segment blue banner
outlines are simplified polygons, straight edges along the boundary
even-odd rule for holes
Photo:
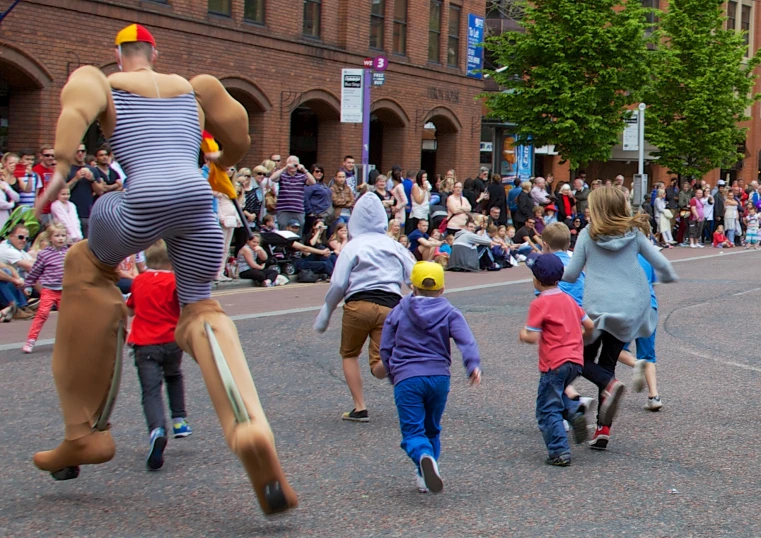
[[[483,68],[483,47],[479,46],[482,44],[484,36],[484,19],[474,14],[469,14],[468,21],[467,56],[467,77],[482,79],[482,75],[479,71]]]
[[[528,181],[533,174],[533,162],[534,158],[533,145],[520,145],[515,147],[516,157],[516,171],[517,177],[523,181]]]

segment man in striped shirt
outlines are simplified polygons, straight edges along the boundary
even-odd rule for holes
[[[270,180],[279,184],[276,217],[279,230],[286,230],[291,220],[297,220],[302,231],[305,220],[304,193],[306,185],[312,185],[317,182],[312,175],[300,162],[298,157],[292,155],[287,158],[285,167],[272,173]]]

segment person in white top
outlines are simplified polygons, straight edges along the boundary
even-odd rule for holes
[[[63,188],[60,192],[57,200],[51,204],[51,214],[54,222],[59,223],[65,226],[70,244],[76,243],[84,238],[81,230],[81,226],[75,205],[69,201],[70,197],[70,192],[68,188]]]
[[[530,192],[532,198],[536,205],[547,205],[550,201],[547,193],[545,189],[545,179],[542,177],[537,177],[534,181],[534,185]]]
[[[18,193],[12,189],[6,181],[0,179],[0,227],[4,226],[10,216],[11,212],[20,198]]]
[[[428,173],[424,170],[419,170],[416,176],[415,182],[412,187],[411,194],[411,199],[410,226],[417,228],[417,223],[422,220],[428,221],[430,209],[430,197],[431,185],[428,181]]]
[[[702,200],[705,225],[703,231],[703,242],[712,243],[715,219],[714,212],[714,199],[710,192],[710,185],[707,185]]]

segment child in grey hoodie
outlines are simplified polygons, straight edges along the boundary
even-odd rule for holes
[[[369,417],[364,399],[358,358],[368,337],[370,338],[369,355],[371,371],[376,378],[382,379],[386,377],[386,371],[381,361],[379,352],[383,327],[387,315],[402,299],[402,283],[408,284],[415,261],[410,251],[386,235],[388,224],[387,214],[378,196],[362,196],[356,203],[348,225],[350,240],[342,250],[336,262],[325,301],[314,324],[314,329],[322,334],[328,327],[332,313],[340,302],[344,301],[340,352],[342,359],[344,374],[354,401],[354,409],[342,415],[343,420],[369,422]]]

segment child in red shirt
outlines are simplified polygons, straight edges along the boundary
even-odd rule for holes
[[[546,463],[557,466],[567,466],[571,464],[570,448],[563,422],[564,418],[572,427],[577,445],[583,443],[587,437],[586,409],[582,404],[567,397],[564,391],[581,373],[583,364],[583,336],[591,334],[594,327],[592,321],[570,296],[560,290],[557,285],[563,276],[564,268],[562,261],[553,254],[531,254],[527,261],[534,276],[534,286],[541,294],[531,303],[526,326],[520,331],[519,340],[525,343],[539,343],[539,369],[541,374],[539,383],[536,412],[537,420],[549,453]]]
[[[713,235],[713,248],[733,248],[734,244],[725,236],[723,226],[719,225]]]
[[[175,438],[188,437],[192,431],[186,420],[184,387],[181,366],[182,351],[176,343],[174,333],[180,314],[180,307],[177,295],[175,278],[164,241],[160,240],[146,250],[145,257],[149,270],[137,276],[132,283],[131,294],[127,302],[130,313],[134,318],[128,339],[137,369],[142,391],[142,402],[150,436],[150,450],[146,465],[151,470],[158,470],[164,465],[163,453],[167,443],[167,430],[162,393],[162,380],[166,382]]]

